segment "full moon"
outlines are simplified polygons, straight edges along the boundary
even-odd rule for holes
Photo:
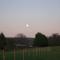
[[[29,26],[29,24],[26,24],[27,29]]]

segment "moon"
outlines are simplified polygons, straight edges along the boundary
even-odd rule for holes
[[[27,29],[29,26],[29,24],[26,24]]]

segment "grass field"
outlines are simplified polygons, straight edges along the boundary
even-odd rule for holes
[[[21,49],[17,49],[14,51],[10,50],[12,51],[5,51],[5,54],[3,56],[3,51],[0,51],[0,60],[4,60],[2,59],[7,60],[60,60],[60,46],[55,46],[57,47],[48,47],[34,48],[29,48]]]

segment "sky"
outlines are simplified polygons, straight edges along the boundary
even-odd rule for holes
[[[34,37],[37,32],[40,32],[46,35],[47,36],[48,36],[54,33],[59,33],[60,35],[60,0],[0,0],[0,34],[2,32],[6,35],[4,36],[12,37],[16,36],[16,34],[22,33],[29,37]],[[29,24],[29,27],[28,28],[24,25]]]

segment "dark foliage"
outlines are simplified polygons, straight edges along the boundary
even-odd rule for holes
[[[48,46],[48,41],[46,36],[41,33],[38,32],[35,36],[35,38],[33,42],[33,46],[39,46],[37,47],[44,46]]]
[[[56,33],[54,34],[48,38],[49,44],[49,46],[59,46],[60,44],[60,35]]]
[[[1,33],[0,36],[0,49],[1,49],[5,48],[7,43],[6,44],[6,39],[3,33]]]

